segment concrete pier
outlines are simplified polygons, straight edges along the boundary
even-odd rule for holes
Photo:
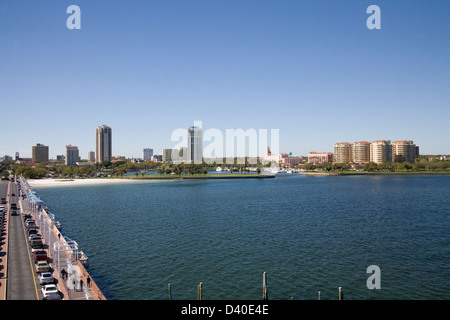
[[[20,178],[18,182],[9,182],[7,196],[7,211],[4,215],[2,238],[0,281],[0,300],[41,300],[42,296],[38,276],[34,268],[34,263],[31,258],[31,250],[27,243],[27,239],[24,224],[24,213],[30,214],[34,220],[44,245],[56,284],[62,295],[62,300],[106,300],[102,292],[88,272],[83,259],[83,255],[76,242],[66,237],[57,229],[53,215],[46,210],[43,202],[33,195],[32,190],[24,178]],[[18,205],[17,214],[13,216],[10,207],[11,200]],[[21,249],[9,250],[14,241],[21,245],[14,246]],[[21,267],[24,270],[20,275],[15,275]],[[19,255],[30,257],[18,259]],[[24,277],[23,273],[30,274],[30,276]],[[20,277],[20,282],[13,280]],[[10,229],[14,222],[14,230]],[[24,286],[29,288],[22,291]],[[10,197],[15,193],[15,198]],[[20,264],[13,266],[12,263]],[[12,288],[18,286],[23,288]],[[21,278],[30,278],[25,280]]]

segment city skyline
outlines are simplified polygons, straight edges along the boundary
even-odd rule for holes
[[[66,25],[68,1],[48,2],[19,1],[0,4],[0,26],[2,43],[0,108],[6,120],[2,122],[2,129],[10,135],[0,140],[0,155],[31,157],[31,146],[41,143],[49,147],[49,159],[64,154],[66,144],[77,145],[82,159],[96,147],[91,131],[103,122],[114,128],[113,155],[140,158],[143,148],[150,147],[158,153],[175,145],[171,140],[171,132],[178,128],[187,128],[197,119],[203,120],[203,129],[280,129],[280,152],[306,155],[311,151],[332,151],[335,141],[412,139],[421,149],[421,154],[450,154],[447,124],[449,119],[450,45],[447,39],[450,23],[446,16],[450,9],[450,4],[444,2],[360,1],[333,2],[329,1],[212,1],[126,3],[122,1],[80,1],[82,21],[80,30],[69,30]],[[366,8],[372,3],[381,7],[382,29],[368,30]]]
[[[31,147],[33,159],[34,157],[35,148],[44,147],[46,151],[46,159],[50,160],[54,160],[62,156],[67,157],[69,147],[76,148],[77,159],[99,162],[108,161],[115,157],[124,157],[130,159],[134,159],[151,160],[154,153],[153,148],[141,148],[141,157],[129,157],[125,155],[116,154],[112,153],[112,128],[106,125],[97,126],[95,135],[96,147],[97,152],[89,151],[86,158],[83,156],[79,156],[79,150],[77,146],[65,145],[65,154],[59,154],[54,157],[49,157],[49,145],[45,146],[39,143],[35,146]],[[363,152],[367,158],[370,153],[370,149],[376,143],[383,143],[387,142],[392,149],[397,143],[410,144],[416,149],[416,144],[411,140],[405,140],[405,139],[393,141],[391,147],[391,139],[379,139],[371,141],[337,142],[334,143],[331,150],[317,152],[316,149],[308,151],[308,154],[313,153],[332,153],[337,159],[349,157],[351,158],[353,153],[357,154],[356,159],[360,159]],[[189,128],[180,130],[185,130],[186,134],[186,143],[175,150],[171,146],[162,148],[160,153],[155,153],[155,155],[163,156],[165,151],[186,149],[188,159],[198,162],[200,158],[223,158],[221,157],[204,155],[203,152],[204,147],[210,147],[214,145],[214,141],[204,143],[203,138],[202,127],[190,126]],[[250,136],[244,135],[240,137],[236,136],[235,139],[240,139],[245,138],[241,142],[245,144],[244,149],[248,152],[250,140]],[[227,146],[222,144],[223,149],[218,153],[224,155],[224,157],[241,157],[244,155],[233,153],[235,154],[226,154]],[[15,158],[31,158],[15,152]],[[307,156],[307,154],[292,154],[291,151],[289,156]],[[260,152],[257,156],[262,158],[267,155]],[[97,156],[99,150],[103,150],[101,156]],[[353,161],[360,162],[364,162],[367,160],[357,160],[353,159]],[[280,149],[280,154],[288,154]],[[419,146],[417,146],[417,151],[413,151],[418,155]],[[258,147],[261,143],[259,138],[257,141]],[[386,159],[383,161],[394,161],[394,159]],[[270,146],[265,146],[266,150],[270,150]],[[369,151],[363,151],[363,145]],[[445,153],[436,153],[436,155],[445,155]],[[245,153],[244,157],[253,157]],[[0,159],[4,156],[13,156],[7,155],[0,155]],[[201,120],[194,123],[201,124]],[[73,164],[77,161],[69,161]],[[338,146],[340,151],[336,152]],[[236,134],[236,129],[232,131]],[[175,130],[179,133],[180,129]],[[213,149],[217,152],[220,150]]]
[[[332,151],[308,151],[308,158],[315,154],[319,158],[318,162],[357,163],[373,162],[377,163],[388,162],[408,162],[413,163],[419,156],[419,147],[411,140],[402,140],[392,141],[384,140],[345,142],[336,142]],[[204,159],[222,159],[222,156],[212,156],[203,154],[204,144],[201,122],[197,122],[201,127],[191,126],[185,130],[186,140],[186,145],[178,145],[177,149],[168,148],[162,149],[160,155],[153,155],[153,148],[142,148],[142,157],[135,158],[112,154],[111,146],[112,136],[112,128],[106,125],[98,126],[96,130],[96,150],[103,150],[101,157],[96,155],[97,153],[89,150],[87,160],[93,162],[111,161],[115,158],[140,159],[144,161],[153,160],[154,156],[165,162],[173,162],[192,161],[199,164]],[[290,163],[307,156],[281,152],[272,155],[269,146],[266,146],[266,154],[257,154],[257,157],[270,161],[274,160],[281,163],[289,162]],[[38,143],[36,146],[32,146],[32,162],[36,163],[49,161],[55,159],[49,157],[49,147]],[[87,159],[79,157],[78,146],[66,145],[65,155],[57,155],[57,159],[64,157],[65,164],[75,165],[79,161]],[[238,154],[229,155],[225,152],[228,147],[218,143],[223,147],[222,151],[217,150],[214,144],[215,137],[212,142],[207,142],[206,147],[214,149],[214,153],[224,154],[226,158],[244,157]],[[244,149],[248,152],[251,134],[247,135],[243,133],[240,137],[238,134],[234,138],[245,144]],[[15,159],[27,159],[16,152]],[[245,157],[254,158],[255,155],[244,154]],[[43,150],[44,154],[37,155],[38,150]],[[324,161],[324,157],[333,159]],[[259,139],[256,144],[262,144]],[[34,160],[39,157],[39,161]]]

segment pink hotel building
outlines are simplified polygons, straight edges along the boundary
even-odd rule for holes
[[[317,152],[311,151],[313,152],[309,152],[308,157],[308,163],[312,163],[315,164],[319,163],[330,162],[330,164],[333,160],[333,153],[331,152]]]
[[[289,167],[293,166],[298,165],[303,162],[303,158],[302,156],[298,157],[294,157],[290,156],[286,153],[274,154],[272,154],[269,147],[267,147],[267,151],[265,156],[263,159],[266,161],[273,161],[284,167]]]

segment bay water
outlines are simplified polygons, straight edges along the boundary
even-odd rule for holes
[[[273,179],[252,179],[141,181],[135,183],[33,188],[62,225],[62,234],[76,241],[89,259],[89,272],[107,298],[113,300],[165,300],[169,298],[168,283],[172,289],[172,298],[181,300],[196,299],[198,283],[203,282],[203,300],[261,300],[263,275],[266,271],[269,299],[316,299],[320,290],[322,299],[338,300],[338,287],[342,287],[346,299],[405,299],[450,299],[450,176],[307,176],[296,174],[279,174]],[[366,282],[371,275],[366,268],[378,265],[380,289],[369,289]]]

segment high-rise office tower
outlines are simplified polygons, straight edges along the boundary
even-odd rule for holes
[[[105,125],[103,125],[96,128],[96,152],[95,154],[96,158],[96,162],[111,161],[112,159],[112,129]]]
[[[77,164],[75,163],[80,161],[79,153],[79,150],[77,146],[67,145],[66,146],[65,165],[75,165]]]
[[[39,143],[35,146],[32,146],[32,162],[34,163],[38,163],[45,162],[49,161],[49,147]]]
[[[187,160],[188,162],[192,162],[192,161],[196,164],[201,164],[203,159],[203,146],[202,129],[196,126],[193,126],[188,129],[188,139],[187,156]]]

